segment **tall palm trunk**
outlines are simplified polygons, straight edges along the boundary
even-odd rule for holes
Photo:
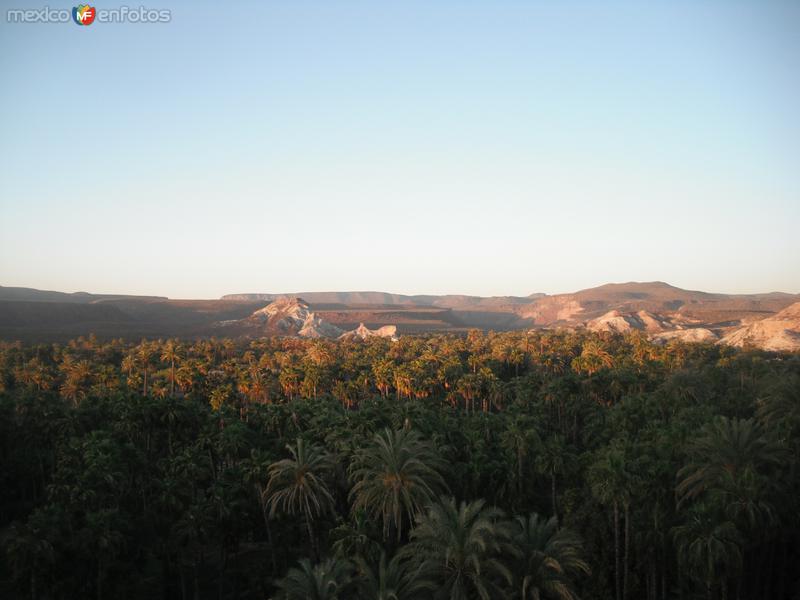
[[[762,597],[767,598],[773,597],[771,587],[774,578],[768,574],[764,579],[764,588]],[[769,569],[772,570],[775,564],[775,542],[770,542],[767,563]]]
[[[629,546],[630,538],[629,523],[630,525],[629,511],[630,503],[626,501],[624,505],[625,530],[624,535],[624,565],[623,588],[623,599],[626,600],[628,596],[629,566]]]
[[[180,550],[178,550],[176,558],[178,571],[180,578],[181,600],[187,600],[187,593],[186,580],[184,568],[182,562],[182,558]]]
[[[306,514],[306,521],[307,531],[309,538],[309,551],[315,562],[319,559],[317,545],[310,515]]]
[[[658,596],[658,592],[657,585],[658,585],[656,560],[653,558],[651,558],[650,563],[650,580],[648,586],[648,599],[657,600]]]
[[[778,571],[778,579],[776,585],[776,598],[785,598],[785,585],[787,577],[787,561],[788,541],[783,539],[780,541],[781,547],[781,554],[780,567]]]
[[[198,560],[195,556],[193,567],[193,580],[194,596],[194,600],[200,600],[199,581],[199,569]]]
[[[614,501],[613,506],[614,533],[615,547],[615,594],[616,600],[621,600],[620,569],[620,551],[619,528],[619,509],[617,501]]]
[[[275,549],[273,541],[272,534],[267,511],[267,506],[265,500],[265,491],[258,483],[256,486],[256,492],[258,495],[262,511],[262,516],[264,521],[268,542],[270,546],[271,561],[273,572],[273,576],[277,573],[277,569]]]

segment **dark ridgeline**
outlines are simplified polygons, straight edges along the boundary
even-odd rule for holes
[[[4,598],[219,598],[364,598],[431,599],[515,598],[624,600],[681,598],[789,600],[799,595],[800,355],[675,341],[655,346],[642,334],[554,332],[484,334],[474,330],[466,334],[334,341],[293,339],[103,342],[92,336],[63,344],[0,343],[0,595]]]
[[[681,289],[662,282],[632,282],[620,284],[608,284],[567,294],[518,296],[407,295],[372,292],[305,292],[293,294],[232,294],[216,300],[169,299],[164,297],[55,292],[0,286],[0,339],[25,341],[29,343],[65,341],[94,333],[102,340],[179,337],[188,340],[214,337],[255,339],[270,335],[288,335],[293,328],[272,327],[263,317],[270,306],[277,308],[288,299],[298,302],[317,317],[316,329],[325,337],[335,338],[342,332],[354,331],[362,324],[371,329],[395,325],[400,335],[427,333],[466,333],[472,328],[488,331],[522,331],[534,328],[584,328],[622,332],[632,329],[685,341],[713,341],[719,339],[738,347],[745,339],[758,346],[774,350],[800,350],[800,294],[767,293],[743,295],[717,294]]]

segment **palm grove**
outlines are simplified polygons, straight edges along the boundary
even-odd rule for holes
[[[618,336],[570,332],[470,333],[466,336],[439,335],[349,342],[295,339],[109,342],[84,337],[63,345],[0,344],[0,544],[0,595],[11,598],[86,598],[489,599],[789,599],[800,595],[799,568],[800,356],[676,342],[657,347],[640,335]]]

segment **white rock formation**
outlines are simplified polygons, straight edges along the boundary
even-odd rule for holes
[[[280,335],[294,335],[310,338],[336,338],[342,334],[342,330],[332,324],[326,322],[310,310],[309,305],[299,298],[285,297],[280,297],[265,307],[254,312],[247,320],[253,322],[264,325],[268,333]]]
[[[374,330],[369,329],[362,323],[354,330],[346,332],[339,337],[339,339],[358,339],[365,340],[370,337],[381,337],[397,340],[397,327],[394,325],[386,325]]]
[[[665,343],[671,340],[676,339],[686,342],[703,343],[714,343],[719,339],[716,333],[706,328],[697,327],[667,331],[652,336],[652,340],[656,343]]]
[[[739,347],[747,345],[752,345],[766,350],[777,351],[791,351],[800,350],[800,301],[769,317],[744,325],[732,331],[722,338],[721,343]]]

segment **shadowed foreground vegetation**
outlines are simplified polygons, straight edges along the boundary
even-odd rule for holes
[[[800,476],[800,356],[700,345],[652,345],[640,336],[621,337],[559,332],[491,334],[470,333],[467,337],[437,336],[341,343],[274,338],[245,344],[228,340],[108,342],[82,338],[65,345],[0,344],[0,596],[6,598],[353,599],[593,599],[614,600],[692,598],[755,600],[800,598]]]

